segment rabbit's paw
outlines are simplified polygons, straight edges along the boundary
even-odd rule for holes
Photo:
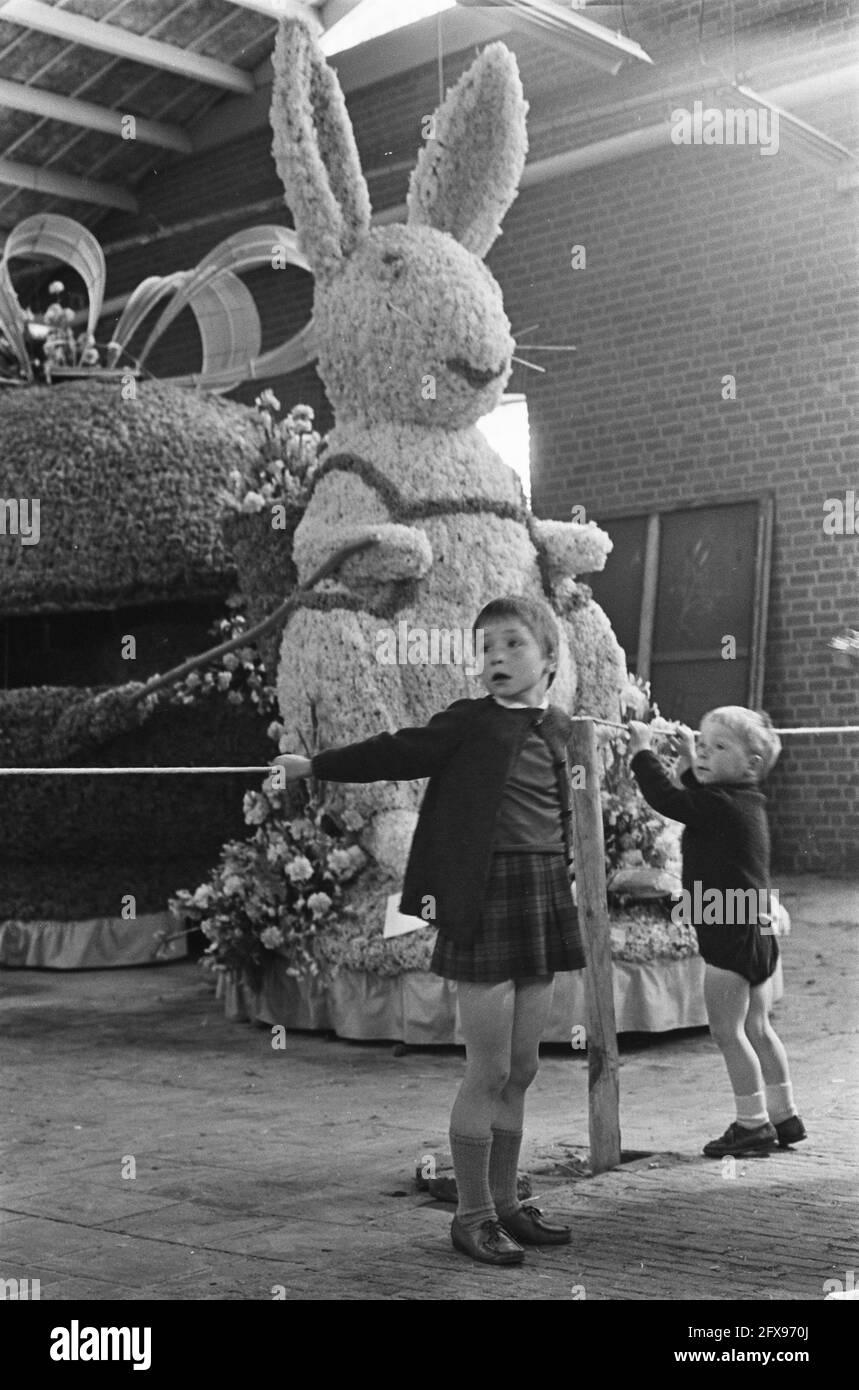
[[[553,584],[566,577],[603,570],[608,555],[614,546],[610,538],[593,520],[585,524],[550,520],[541,520],[534,518],[532,522],[532,536],[535,544],[543,556],[549,581]]]
[[[433,556],[430,542],[425,532],[420,528],[392,523],[385,523],[376,527],[366,528],[365,533],[376,543],[346,562],[341,569],[341,575],[345,582],[367,581],[382,583],[394,580],[422,578],[432,566]]]
[[[378,584],[393,580],[423,577],[431,567],[433,558],[430,542],[424,531],[414,527],[386,522],[366,522],[360,525],[324,525],[317,521],[308,526],[306,517],[296,533],[293,555],[301,584],[306,584],[317,569],[333,560],[341,550],[358,542],[372,542],[357,554],[344,556],[333,577],[336,582],[351,584],[360,581]]]

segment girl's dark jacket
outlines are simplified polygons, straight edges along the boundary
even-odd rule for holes
[[[570,717],[552,704],[546,709],[501,707],[490,695],[480,699],[459,699],[423,726],[405,728],[317,753],[312,759],[312,774],[323,781],[358,782],[430,778],[420,809],[406,870],[399,911],[435,924],[458,943],[467,944],[474,938],[490,870],[494,829],[506,782],[531,726],[537,729],[552,751],[562,808],[562,825],[568,861],[572,860],[570,775],[567,746],[573,727]]]

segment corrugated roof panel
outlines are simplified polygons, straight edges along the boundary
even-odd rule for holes
[[[68,49],[64,41],[11,24],[0,21],[0,74],[8,80],[28,81],[44,66],[57,58]]]

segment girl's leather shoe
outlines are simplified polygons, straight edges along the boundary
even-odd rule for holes
[[[501,1218],[504,1230],[524,1245],[545,1245],[570,1243],[572,1229],[570,1225],[548,1221],[537,1206],[524,1204],[515,1212]]]
[[[451,1227],[451,1237],[453,1245],[457,1250],[475,1260],[493,1265],[510,1265],[521,1264],[524,1259],[524,1250],[507,1232],[496,1218],[485,1220],[477,1230],[469,1230],[460,1224],[458,1217],[454,1217]]]
[[[774,1126],[769,1121],[751,1129],[733,1122],[720,1138],[710,1141],[703,1147],[703,1153],[710,1157],[722,1157],[728,1155],[735,1155],[767,1153],[774,1148],[777,1142],[777,1132]]]

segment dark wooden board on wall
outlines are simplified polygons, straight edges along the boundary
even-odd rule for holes
[[[765,496],[681,506],[656,513],[600,520],[616,545],[603,572],[588,579],[627,653],[630,669],[651,682],[652,696],[665,716],[696,725],[706,710],[721,704],[759,705],[762,691],[773,501]]]

